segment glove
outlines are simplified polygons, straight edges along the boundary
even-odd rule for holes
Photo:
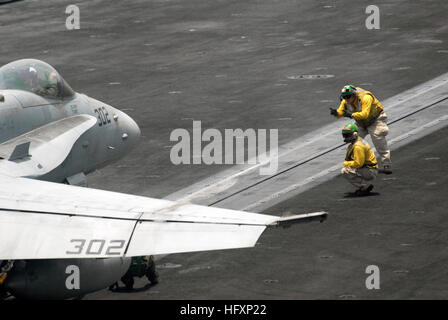
[[[346,110],[344,110],[343,117],[345,117],[353,119],[353,117],[351,113]]]
[[[338,114],[336,109],[330,108],[329,107],[330,111],[330,114],[334,116],[337,116]]]

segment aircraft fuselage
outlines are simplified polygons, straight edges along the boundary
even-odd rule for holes
[[[123,112],[107,104],[83,94],[74,92],[53,67],[39,60],[27,59],[13,62],[0,68],[0,174],[81,185],[86,185],[85,175],[123,157],[137,144],[140,134],[140,129],[134,120]],[[4,287],[17,297],[47,299],[76,297],[106,287],[119,279],[127,270],[130,264],[131,258],[86,259],[20,260],[14,262],[14,267],[8,271]],[[10,148],[18,147],[25,141],[28,146],[20,149],[29,148],[29,154],[22,157],[13,157],[15,149]],[[82,272],[79,289],[76,285],[71,286],[67,279],[75,276],[77,272]],[[56,158],[49,170],[44,170],[44,158]],[[52,148],[38,150],[39,142]],[[48,157],[42,150],[56,153]],[[58,147],[65,150],[59,153]]]
[[[4,97],[4,101],[0,103],[0,143],[4,142],[55,121],[79,114],[87,114],[97,118],[97,123],[83,134],[74,145],[70,153],[61,165],[52,171],[41,176],[37,179],[56,182],[64,182],[66,178],[78,174],[86,174],[104,166],[126,155],[135,145],[140,134],[140,130],[134,120],[123,112],[107,104],[79,93],[68,99],[46,99],[33,93],[16,90],[1,90],[0,92]],[[5,159],[0,161],[8,161]]]

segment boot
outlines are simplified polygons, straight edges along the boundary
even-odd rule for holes
[[[387,174],[389,174],[387,175],[392,174],[392,170],[390,165],[385,165],[384,164],[383,169],[378,170],[379,173]]]
[[[374,187],[371,183],[367,188],[363,189],[365,188],[359,188],[359,189],[355,191],[355,195],[358,196],[364,196],[368,195],[373,189]]]

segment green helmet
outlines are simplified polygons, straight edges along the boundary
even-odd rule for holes
[[[341,93],[341,99],[347,99],[351,97],[352,95],[356,94],[356,87],[355,87],[352,85],[346,85],[342,88]]]
[[[342,134],[344,141],[344,142],[349,143],[355,142],[357,138],[357,134],[354,133],[359,131],[356,125],[352,123],[349,123],[345,125],[342,130]]]
[[[351,133],[358,132],[358,129],[356,125],[357,124],[350,123],[346,124],[343,128],[342,131],[343,135],[345,133]]]

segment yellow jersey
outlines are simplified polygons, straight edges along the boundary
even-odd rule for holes
[[[343,114],[345,110],[351,112],[353,117],[356,121],[359,126],[366,128],[374,122],[385,109],[376,97],[372,93],[363,89],[359,87],[356,87],[356,94],[357,96],[353,104],[349,104],[345,99],[342,100],[338,109],[337,110],[338,115],[337,116],[339,119]]]
[[[346,157],[344,163],[344,167],[363,168],[363,167],[372,168],[378,168],[377,161],[374,153],[367,142],[362,142],[364,141],[359,137],[355,142],[350,144],[347,149]]]

